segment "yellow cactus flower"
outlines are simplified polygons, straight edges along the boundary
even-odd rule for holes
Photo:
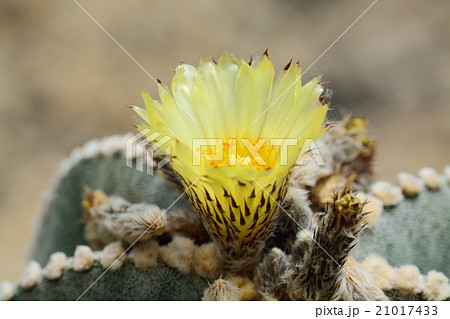
[[[184,63],[177,67],[170,88],[161,84],[158,89],[160,102],[153,100],[147,92],[142,93],[147,110],[137,107],[132,107],[146,123],[138,126],[141,131],[149,132],[149,139],[155,131],[173,138],[159,148],[163,151],[170,145],[170,164],[187,190],[188,196],[210,234],[224,243],[240,246],[248,245],[253,241],[261,241],[270,231],[274,217],[278,212],[278,206],[284,198],[290,169],[300,159],[311,143],[321,137],[326,130],[322,125],[328,107],[318,101],[323,90],[318,77],[301,86],[301,70],[297,64],[288,65],[283,71],[275,74],[273,63],[266,54],[257,57],[250,63],[237,59],[233,54],[226,52],[216,62],[209,58],[202,58],[197,68]]]

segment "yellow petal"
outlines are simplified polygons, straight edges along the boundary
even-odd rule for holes
[[[252,68],[246,63],[242,61],[240,68],[237,74],[236,79],[234,90],[235,94],[235,106],[236,110],[233,113],[234,118],[232,118],[236,123],[236,131],[235,136],[239,138],[242,137],[251,137],[246,133],[249,127],[248,123],[250,118],[252,118],[256,112],[255,113],[254,84],[254,73]]]
[[[147,110],[139,107],[138,106],[134,106],[130,105],[130,106],[134,112],[135,111],[137,115],[143,119],[147,124],[150,124],[149,116]]]

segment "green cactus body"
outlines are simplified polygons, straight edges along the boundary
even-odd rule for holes
[[[105,270],[97,263],[87,272],[76,272],[72,269],[66,269],[58,280],[50,280],[43,278],[35,287],[28,289],[18,288],[13,300],[78,300],[120,300],[191,300],[200,300],[203,294],[203,290],[209,286],[205,279],[193,274],[188,275],[164,264],[159,265],[145,269],[138,268],[129,262],[117,270],[107,272],[89,289],[90,285],[99,278]]]
[[[384,257],[391,265],[396,266],[411,264],[417,265],[423,274],[433,269],[444,273],[450,277],[450,255],[448,251],[450,244],[450,188],[448,184],[444,184],[437,190],[424,190],[414,197],[407,197],[395,206],[385,208],[382,217],[374,227],[365,230],[361,235],[360,241],[354,251],[355,257],[361,261],[370,254],[377,254]]]

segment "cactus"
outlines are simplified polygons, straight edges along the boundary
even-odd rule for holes
[[[52,183],[50,190],[45,193],[37,220],[37,227],[31,257],[40,263],[30,262],[25,269],[20,284],[14,287],[5,282],[0,285],[0,299],[27,300],[90,300],[201,300],[264,300],[315,299],[440,300],[449,298],[447,255],[447,239],[440,231],[444,232],[449,222],[445,209],[450,197],[448,184],[442,180],[439,189],[419,188],[415,196],[402,196],[395,206],[385,206],[379,220],[364,229],[353,253],[348,254],[347,249],[334,247],[331,237],[316,237],[316,242],[330,251],[343,267],[333,263],[326,254],[321,258],[321,252],[308,235],[323,227],[331,227],[339,237],[350,231],[340,232],[345,222],[357,223],[353,227],[363,227],[361,221],[352,218],[353,213],[339,217],[342,226],[338,227],[323,218],[336,218],[343,213],[342,203],[350,200],[360,204],[354,208],[364,218],[363,201],[358,201],[355,193],[345,190],[332,195],[337,204],[336,217],[326,210],[318,214],[321,198],[329,196],[323,192],[325,181],[338,172],[345,172],[352,163],[335,163],[327,174],[310,174],[307,186],[300,187],[294,175],[284,208],[293,218],[280,214],[273,236],[267,242],[265,252],[251,277],[238,277],[223,270],[220,251],[203,230],[190,205],[183,197],[164,215],[163,231],[137,242],[135,246],[125,253],[130,243],[116,234],[98,232],[105,242],[92,240],[88,235],[86,211],[102,212],[109,199],[120,198],[133,215],[136,207],[159,207],[161,212],[179,197],[179,190],[167,185],[158,174],[152,176],[125,166],[124,144],[131,135],[124,135],[88,142],[84,147],[77,149],[62,164]],[[320,262],[317,258],[330,262],[330,269],[321,274],[313,273],[306,277],[314,280],[305,283],[301,274]],[[366,199],[377,195],[385,201],[378,188],[368,187],[353,181],[353,186],[367,192]],[[333,157],[330,134],[322,142]],[[339,125],[330,131],[336,135],[345,126]],[[94,195],[87,188],[103,190]],[[298,287],[309,287],[307,291],[300,292]],[[410,189],[401,183],[405,194]],[[353,239],[346,247],[353,248]],[[200,230],[187,231],[192,226]],[[364,147],[354,149],[363,153]],[[87,245],[98,250],[93,252]],[[340,284],[329,285],[337,280]]]
[[[4,282],[0,283],[0,300],[71,300],[341,300],[442,300],[450,298],[448,248],[449,168],[444,178],[431,168],[423,168],[416,177],[406,173],[399,174],[399,185],[372,181],[372,161],[376,144],[366,135],[367,120],[347,117],[339,123],[323,125],[328,105],[321,105],[327,94],[318,78],[302,86],[300,66],[289,63],[284,70],[276,74],[267,52],[247,63],[225,52],[217,62],[204,58],[197,68],[183,63],[177,68],[170,88],[158,82],[161,102],[154,101],[147,92],[142,93],[147,109],[130,106],[146,123],[136,126],[141,132],[142,144],[149,144],[155,160],[145,173],[127,166],[151,159],[145,151],[129,157],[124,146],[132,135],[118,136],[92,141],[75,151],[62,163],[42,201],[36,220],[31,257],[17,286]],[[204,155],[196,163],[191,157],[202,151],[194,145],[194,138],[220,136],[225,137],[207,147]],[[317,144],[324,166],[307,159],[307,154],[315,156],[315,149],[303,149],[319,138]],[[230,119],[211,118],[210,113],[231,115]],[[222,150],[228,159],[214,156],[214,148]],[[277,144],[264,144],[273,136]],[[167,142],[172,153],[162,146]],[[252,159],[247,152],[259,154]],[[289,156],[284,162],[284,149]],[[168,164],[158,171],[163,162]]]

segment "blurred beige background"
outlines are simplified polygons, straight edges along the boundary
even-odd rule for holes
[[[132,104],[142,105],[138,92],[145,89],[154,94],[156,86],[140,68],[72,1],[40,1],[0,0],[0,279],[17,281],[24,262],[31,229],[31,220],[40,198],[59,162],[75,147],[92,138],[130,131],[136,117],[123,105]],[[396,0],[392,1],[381,0],[311,68],[305,78],[321,73],[335,92],[331,117],[338,117],[343,109],[371,120],[370,133],[377,140],[379,148],[376,163],[377,177],[394,181],[397,172],[402,169],[413,173],[427,164],[441,171],[450,161],[450,109],[448,105],[450,88],[450,42],[449,1]],[[201,56],[217,57],[226,49],[245,59],[269,48],[269,53],[278,68],[282,68],[290,58],[299,59],[305,70],[373,1],[350,0],[342,1],[263,1],[211,0],[133,1],[78,0],[149,73],[167,83],[180,59],[195,65]]]

